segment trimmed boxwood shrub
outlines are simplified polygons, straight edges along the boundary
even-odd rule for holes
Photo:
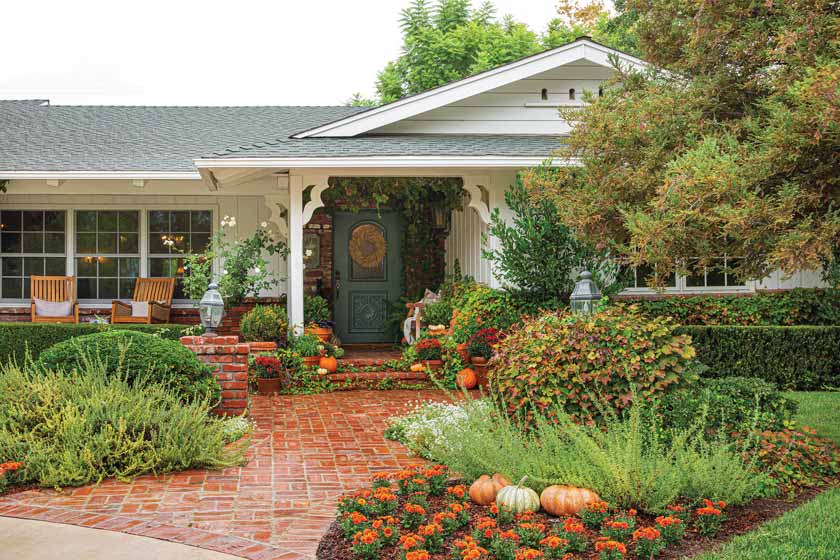
[[[747,431],[754,428],[760,430],[779,430],[784,428],[787,421],[793,418],[797,410],[797,403],[784,397],[777,385],[759,378],[735,377],[723,377],[721,378],[703,378],[694,384],[688,385],[663,397],[660,410],[666,427],[682,429],[691,428],[698,418],[705,412],[704,427],[713,434],[721,429],[728,431]]]
[[[513,414],[525,413],[525,419],[530,422],[535,408],[550,416],[555,406],[562,406],[568,414],[582,421],[597,420],[601,415],[596,399],[604,409],[623,410],[635,396],[649,400],[697,378],[694,349],[688,336],[675,334],[670,320],[663,318],[646,319],[633,311],[612,307],[591,316],[577,315],[562,311],[551,312],[525,321],[519,326],[513,328],[498,346],[489,376],[491,393]]]
[[[691,336],[700,361],[709,368],[703,375],[710,377],[738,376],[745,377],[758,377],[776,384],[785,389],[810,390],[840,386],[840,327],[800,326],[791,327],[733,326],[680,326],[677,332]]]
[[[33,359],[37,359],[43,351],[57,343],[67,340],[73,337],[95,333],[117,328],[121,330],[129,330],[154,334],[164,339],[177,340],[196,327],[185,325],[166,324],[152,325],[122,325],[118,327],[86,323],[76,324],[60,324],[16,322],[12,323],[0,323],[0,365],[16,359],[20,364],[24,359],[26,351],[29,351]]]
[[[140,332],[120,330],[109,330],[104,332],[76,337],[57,344],[41,353],[38,364],[48,369],[69,372],[73,370],[80,372],[89,367],[91,363],[101,362],[109,375],[126,377],[130,382],[139,379],[168,383],[173,393],[181,395],[185,400],[208,398],[215,403],[220,396],[220,387],[208,366],[199,361],[195,354],[180,343]]]
[[[646,316],[669,316],[682,325],[738,325],[742,326],[759,325],[827,325],[840,326],[840,289],[794,289],[787,291],[746,295],[675,297],[652,299],[631,300]]]

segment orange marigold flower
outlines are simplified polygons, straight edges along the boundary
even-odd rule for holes
[[[509,531],[500,532],[498,536],[502,539],[510,540],[518,542],[520,539],[519,535],[515,532],[511,530],[507,530]]]
[[[626,513],[631,516],[636,516],[638,512],[637,511],[636,509],[631,509]]]
[[[403,535],[399,538],[399,543],[402,548],[407,551],[418,547],[422,545],[425,541],[421,536],[410,533]]]
[[[432,536],[443,531],[443,528],[439,525],[435,523],[430,523],[432,524],[423,525],[418,528],[418,534],[425,537],[428,536]]]
[[[415,551],[411,551],[406,554],[406,560],[429,560],[430,556],[428,552],[424,550],[419,550]]]
[[[657,516],[656,521],[657,525],[664,527],[682,524],[682,521],[678,518],[671,516]]]
[[[357,525],[363,523],[367,522],[367,517],[364,516],[364,515],[359,512],[354,511],[350,514],[350,518],[353,523]]]
[[[497,514],[499,513],[499,509],[496,503],[492,503],[490,507],[490,512],[493,514]]]
[[[553,549],[561,548],[567,546],[570,542],[566,539],[561,538],[555,535],[551,535],[541,540],[540,544],[548,548]]]
[[[390,538],[393,534],[393,528],[388,526],[387,526],[382,529],[382,533],[386,538]]]
[[[534,549],[524,549],[516,551],[516,560],[535,560],[542,559],[543,555],[541,551]]]
[[[453,513],[457,514],[464,510],[464,505],[457,503],[451,503],[453,504],[449,504],[449,508]]]
[[[564,531],[570,533],[585,533],[585,527],[579,522],[573,518],[566,518],[563,523]]]
[[[619,552],[623,555],[627,553],[627,550],[625,545],[619,542],[611,540],[599,540],[595,545],[595,550],[598,552],[606,550],[615,550]]]
[[[408,503],[404,505],[404,510],[408,513],[423,515],[426,513],[425,509],[421,506],[417,504]]]
[[[585,509],[595,512],[606,513],[608,509],[608,504],[604,501],[595,501],[585,505]]]
[[[661,532],[653,527],[644,527],[634,531],[632,536],[634,540],[656,540],[661,537]]]
[[[629,524],[624,521],[617,521],[611,520],[604,523],[607,528],[612,529],[626,530],[630,528]]]

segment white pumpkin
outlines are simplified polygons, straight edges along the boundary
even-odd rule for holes
[[[512,485],[506,486],[499,490],[496,499],[496,503],[500,508],[504,508],[516,514],[526,512],[537,512],[540,508],[540,499],[538,494],[533,490],[522,485],[528,477],[525,475],[516,486]]]

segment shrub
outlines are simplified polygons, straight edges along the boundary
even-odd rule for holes
[[[188,349],[178,342],[163,339],[140,332],[117,330],[108,330],[103,332],[77,337],[57,344],[43,352],[37,362],[45,368],[69,373],[73,370],[80,374],[84,373],[89,362],[100,361],[108,374],[118,377],[126,377],[129,382],[148,380],[167,383],[175,394],[188,400],[209,398],[213,403],[219,398],[220,388],[210,368],[204,364]]]
[[[510,292],[494,289],[484,285],[472,282],[460,285],[452,297],[453,311],[454,315],[452,321],[453,338],[459,343],[466,343],[473,334],[482,328],[492,327],[504,331],[521,320],[522,316],[536,311],[536,307],[528,304]]]
[[[805,427],[801,430],[763,431],[755,442],[752,450],[760,466],[782,487],[811,487],[834,483],[840,475],[840,448],[830,440],[817,437],[815,432]]]
[[[316,324],[320,326],[327,326],[330,324],[331,314],[327,300],[321,296],[317,295],[309,295],[304,297],[304,320],[306,324]]]
[[[43,370],[31,364],[26,367],[4,366],[0,369],[0,461],[13,458],[24,462],[24,467],[15,473],[11,482],[49,487],[73,486],[97,482],[110,477],[125,479],[150,472],[161,473],[194,468],[219,468],[232,466],[241,462],[244,447],[228,448],[225,421],[208,415],[211,404],[206,398],[184,404],[169,386],[135,378],[131,383],[99,364],[87,363],[77,376],[67,376],[55,371]]]
[[[759,293],[749,296],[715,296],[671,297],[653,300],[647,299],[633,301],[645,316],[670,316],[678,323],[684,325],[735,325],[739,326],[802,325],[829,325],[840,326],[840,289],[799,289],[770,293]]]
[[[4,364],[14,360],[22,363],[28,350],[33,359],[37,359],[43,351],[57,343],[79,336],[105,331],[110,329],[129,330],[153,334],[161,338],[171,340],[177,340],[182,336],[192,333],[201,327],[182,325],[165,324],[159,325],[121,325],[117,327],[86,323],[72,324],[24,323],[0,323],[0,363]]]
[[[424,441],[423,448],[431,459],[442,463],[471,480],[490,472],[499,472],[513,480],[528,474],[527,485],[540,493],[547,485],[562,484],[591,488],[610,504],[625,508],[632,507],[651,513],[662,512],[680,496],[693,500],[709,497],[735,503],[745,503],[767,488],[766,477],[752,472],[752,464],[742,456],[741,449],[722,439],[709,442],[699,434],[704,417],[696,418],[697,426],[666,434],[658,415],[652,406],[639,399],[626,413],[619,416],[607,413],[603,426],[582,426],[558,407],[551,415],[535,414],[533,429],[524,431],[503,409],[491,407],[464,406],[461,414],[450,413],[451,420],[440,424],[439,432]]]
[[[403,443],[415,454],[426,458],[430,458],[428,447],[431,442],[441,438],[445,427],[450,424],[464,422],[470,413],[487,414],[491,408],[486,400],[472,400],[464,403],[454,404],[435,402],[431,401],[417,404],[414,409],[402,416],[390,417],[385,432],[385,438]],[[472,408],[479,409],[473,412]]]
[[[698,359],[709,368],[703,375],[711,377],[737,376],[744,377],[758,377],[774,383],[785,389],[808,390],[840,386],[840,327],[800,326],[796,327],[683,326],[678,328],[677,332],[690,335],[697,351]]]
[[[288,319],[284,308],[277,306],[267,306],[257,305],[240,319],[240,332],[244,340],[256,342],[276,342],[279,346],[284,347],[288,344]]]
[[[299,336],[293,337],[290,342],[290,347],[294,352],[303,357],[310,357],[319,356],[324,348],[323,344],[319,338],[315,335],[309,334],[303,334]]]
[[[666,426],[682,428],[688,428],[697,417],[705,413],[706,421],[704,428],[709,432],[717,432],[722,429],[726,431],[747,431],[753,429],[782,429],[787,421],[792,419],[797,409],[797,403],[784,397],[775,384],[757,378],[725,377],[718,379],[701,379],[696,383],[673,392],[663,397],[661,409]]]
[[[452,316],[452,308],[449,302],[445,301],[440,301],[436,302],[433,302],[425,306],[422,312],[423,321],[428,325],[441,325],[448,326]]]
[[[442,350],[440,341],[435,338],[427,338],[422,340],[421,340],[415,344],[414,348],[417,359],[421,361],[434,360],[442,360]]]
[[[468,351],[470,356],[475,357],[482,357],[489,360],[493,355],[495,346],[500,342],[503,336],[497,329],[491,327],[479,330],[471,336],[468,342]]]
[[[675,334],[669,320],[664,318],[645,319],[630,309],[612,307],[590,316],[553,312],[526,321],[518,328],[514,328],[498,346],[489,376],[491,393],[513,414],[524,413],[527,422],[535,409],[550,413],[561,408],[579,420],[590,421],[600,417],[600,408],[622,409],[632,401],[634,386],[637,397],[645,399],[661,395],[696,377],[695,352],[688,336]]]

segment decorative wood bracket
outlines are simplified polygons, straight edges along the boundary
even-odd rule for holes
[[[311,177],[304,177],[304,189],[311,187],[310,195],[310,199],[305,205],[302,212],[302,225],[306,225],[311,219],[316,209],[324,206],[321,195],[329,186],[328,182],[329,176],[313,176]]]
[[[490,224],[491,216],[489,205],[489,192],[486,187],[489,183],[490,178],[487,176],[465,176],[463,179],[463,188],[469,194],[470,198],[468,206],[475,209],[483,223]]]
[[[284,239],[288,240],[289,236],[288,217],[288,195],[269,195],[265,197],[266,204],[270,212],[269,222],[275,226],[280,237]]]

